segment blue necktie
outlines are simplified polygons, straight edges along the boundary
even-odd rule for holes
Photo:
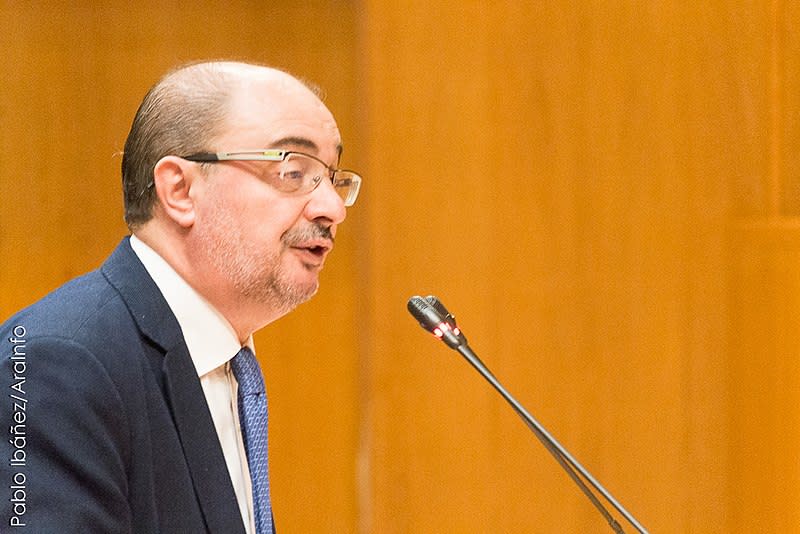
[[[258,362],[250,349],[244,346],[231,361],[232,369],[238,383],[238,405],[239,415],[252,483],[255,523],[257,534],[272,534],[273,530],[269,488],[267,441],[267,404],[264,380]]]

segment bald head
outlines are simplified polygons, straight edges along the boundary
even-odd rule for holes
[[[227,120],[235,98],[255,85],[272,87],[274,95],[302,93],[319,101],[319,90],[280,70],[259,65],[236,62],[205,62],[182,66],[168,73],[149,90],[135,115],[125,146],[122,162],[122,176],[126,223],[132,231],[152,218],[156,196],[153,184],[153,171],[157,162],[166,155],[186,155],[206,150],[230,126]]]

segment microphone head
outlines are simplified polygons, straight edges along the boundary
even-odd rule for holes
[[[435,331],[444,320],[433,306],[426,300],[419,296],[412,296],[408,301],[407,306],[408,310],[424,329],[435,334]]]
[[[455,349],[462,345],[466,345],[466,338],[455,325],[455,319],[447,311],[437,298],[432,296],[425,298],[418,296],[412,296],[407,303],[407,307],[409,311],[424,329],[443,341],[450,347]],[[439,305],[439,310],[435,305],[431,303],[430,298]],[[445,313],[441,314],[440,309]]]
[[[455,316],[450,313],[446,308],[442,302],[435,296],[430,295],[424,298],[428,303],[432,305],[440,315],[451,327],[456,328],[456,321]]]

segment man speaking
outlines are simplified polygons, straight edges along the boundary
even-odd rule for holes
[[[134,119],[122,160],[125,218],[131,232],[98,270],[79,277],[9,319],[0,329],[2,372],[10,385],[0,410],[10,435],[2,443],[2,531],[20,529],[40,533],[197,532],[266,534],[274,531],[267,463],[267,406],[263,378],[254,354],[252,333],[292,310],[317,292],[319,273],[333,245],[337,227],[358,195],[361,177],[338,167],[342,145],[335,119],[312,88],[280,70],[238,62],[212,62],[187,65],[168,73],[146,95]]]

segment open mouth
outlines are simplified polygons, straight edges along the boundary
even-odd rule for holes
[[[309,247],[302,247],[308,251],[312,254],[319,257],[324,257],[328,250],[328,248],[320,245],[317,245]]]
[[[316,242],[301,243],[294,246],[292,248],[303,252],[316,260],[315,263],[321,263],[327,254],[332,248],[331,244],[320,241],[314,241]]]

